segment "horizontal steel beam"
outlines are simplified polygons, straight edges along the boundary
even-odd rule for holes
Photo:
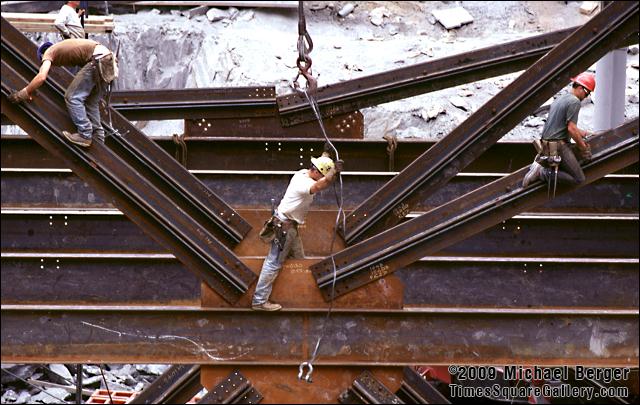
[[[0,175],[2,189],[1,204],[3,208],[83,209],[113,208],[111,204],[91,187],[68,170],[39,170],[3,169]],[[561,196],[531,211],[549,213],[591,213],[630,214],[639,212],[638,175],[613,175],[599,180],[583,188]],[[293,172],[264,172],[260,173],[212,171],[198,171],[193,174],[209,189],[237,209],[264,209],[270,206],[270,198],[280,200]],[[413,207],[418,212],[423,212],[446,203],[500,178],[502,174],[463,174],[457,176],[436,193],[427,196]],[[351,210],[393,178],[393,174],[372,173],[368,174],[344,173],[343,178],[343,200],[345,210]],[[315,196],[313,209],[335,209],[335,195],[332,190]]]
[[[349,245],[386,230],[395,225],[411,210],[416,201],[421,199],[422,194],[432,194],[478,157],[532,111],[569,82],[569,77],[587,68],[629,35],[638,31],[638,5],[631,2],[612,2],[583,26],[574,32],[452,131],[357,208],[347,219],[343,235]]]
[[[639,282],[638,259],[461,257],[427,257],[400,269],[395,273],[403,285],[403,302],[405,306],[449,307],[460,306],[475,307],[530,308],[637,308],[639,303],[637,286]],[[42,251],[27,253],[1,253],[2,304],[52,304],[191,305],[198,305],[200,297],[200,282],[170,254],[103,254],[59,253]],[[262,258],[244,262],[257,273],[262,263]],[[318,259],[309,258],[307,266],[315,263]],[[285,266],[283,274],[293,270]]]
[[[241,295],[256,278],[217,237],[238,241],[251,229],[245,221],[174,160],[151,142],[116,112],[111,112],[121,136],[110,136],[110,149],[98,141],[86,150],[68,143],[61,135],[62,130],[72,126],[64,107],[62,88],[72,80],[67,70],[57,69],[56,77],[44,84],[33,103],[19,106],[10,103],[7,98],[11,91],[24,86],[37,69],[24,54],[33,53],[36,46],[2,19],[2,107],[4,112],[22,126],[43,146],[65,160],[75,171],[104,195],[108,195],[117,206],[157,241],[173,251],[188,267],[230,301]]]
[[[576,27],[556,31],[450,56],[397,69],[328,85],[317,88],[316,97],[322,116],[329,117],[389,102],[513,72],[526,69],[575,31]],[[305,97],[299,94],[293,93],[277,97],[282,124],[289,126],[316,119]],[[637,36],[630,36],[613,48],[637,43]]]
[[[638,311],[518,310],[455,309],[387,310],[334,310],[331,324],[327,327],[325,310],[287,310],[266,314],[249,310],[151,307],[53,307],[2,305],[1,357],[2,363],[124,363],[215,364],[250,365],[255,364],[296,366],[309,356],[319,335],[328,327],[337,332],[325,334],[315,362],[319,365],[346,365],[481,364],[526,364],[547,365],[576,364],[610,366],[632,366],[638,363]]]
[[[335,286],[335,296],[339,296],[388,274],[424,256],[435,253],[466,240],[465,247],[478,239],[478,234],[486,229],[506,228],[506,221],[515,215],[545,202],[549,199],[547,185],[538,180],[533,187],[521,188],[521,182],[527,167],[435,209],[427,213],[327,258],[311,268],[325,299],[330,300]],[[636,119],[613,130],[603,133],[589,141],[594,154],[593,160],[583,166],[587,184],[609,173],[638,160],[638,120]],[[546,229],[548,251],[553,250],[560,244],[572,244],[573,242],[556,240],[571,233],[570,229],[553,230],[550,222]],[[581,186],[559,187],[557,194],[562,194]],[[627,229],[630,233],[625,236],[638,240],[638,229]],[[595,239],[597,244],[607,243],[603,234]],[[498,250],[508,252],[508,244],[505,240]],[[634,248],[627,253],[638,258],[638,248]],[[529,234],[523,238],[523,243],[528,243],[533,235]],[[525,229],[517,228],[518,234]],[[596,225],[596,231],[603,230]],[[585,246],[585,253],[591,249]]]
[[[585,216],[575,215],[561,216],[527,215],[510,219],[502,218],[494,225],[465,234],[437,252],[444,256],[470,256],[487,255],[497,257],[579,257],[588,251],[590,257],[618,258],[638,258],[638,216]],[[113,253],[131,252],[162,253],[168,252],[122,215],[94,212],[83,214],[66,213],[62,211],[55,213],[26,214],[22,211],[5,211],[1,215],[1,246],[3,251],[50,251],[67,252],[71,251]],[[335,219],[335,212],[312,211],[300,232],[307,256],[324,256],[328,254],[332,230],[325,225]],[[266,255],[267,246],[257,240],[257,232],[249,234],[247,239],[235,249],[236,254],[245,256]],[[353,247],[335,255],[339,262],[339,268],[345,267],[342,263],[352,264],[371,253],[363,247]],[[254,212],[241,210],[244,216],[259,224],[269,217],[269,210]],[[410,228],[414,230],[412,222],[419,223],[423,215],[393,231],[394,235],[405,235],[404,230]],[[385,234],[384,238],[374,239],[387,248],[399,242]],[[431,249],[420,254],[414,260],[432,253]],[[322,239],[317,233],[322,232]],[[356,250],[359,254],[352,256]]]
[[[188,137],[184,139],[187,147],[187,168],[191,170],[232,170],[255,171],[290,170],[307,166],[310,157],[320,155],[325,139],[282,139],[266,138],[262,139],[242,138],[195,138]],[[345,170],[352,172],[395,172],[403,169],[432,146],[436,142],[419,140],[404,141],[398,140],[397,147],[391,155],[387,150],[388,142],[368,139],[356,140],[331,140],[340,152],[341,157],[345,162]],[[2,168],[18,168],[25,169],[45,168],[50,169],[67,167],[64,162],[49,153],[28,136],[2,135],[1,143]],[[465,172],[474,173],[509,173],[518,168],[530,163],[536,154],[530,143],[504,143],[500,142],[493,145],[475,161],[466,168]],[[181,152],[178,145],[169,137],[153,137],[154,141],[169,154],[179,156]],[[632,165],[619,174],[638,174],[638,165]],[[394,160],[390,169],[390,158]]]

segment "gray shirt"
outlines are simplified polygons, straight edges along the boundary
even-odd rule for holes
[[[579,99],[571,92],[560,97],[553,102],[550,108],[549,114],[542,133],[542,139],[547,140],[561,140],[570,141],[570,136],[567,127],[570,121],[577,124],[581,103]]]

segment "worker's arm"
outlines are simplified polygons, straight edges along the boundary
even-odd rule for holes
[[[26,87],[17,92],[15,92],[9,96],[9,100],[14,103],[27,102],[32,101],[32,95],[35,90],[42,86],[46,79],[48,75],[49,70],[51,66],[51,60],[45,60],[42,64],[38,73]]]
[[[315,194],[329,187],[333,182],[338,174],[342,169],[342,161],[337,161],[334,168],[331,169],[324,177],[317,181],[311,186],[310,191],[311,194]]]
[[[60,11],[57,17],[54,22],[54,26],[60,31],[64,39],[70,38],[70,32],[66,25],[67,25],[69,18],[68,12],[67,10],[71,7],[63,7]]]
[[[577,126],[573,121],[569,121],[567,129],[571,137],[576,143],[581,150],[587,149],[588,147],[586,143],[585,144],[584,139],[588,134],[588,132],[580,129]]]

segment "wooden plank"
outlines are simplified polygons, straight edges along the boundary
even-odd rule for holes
[[[18,21],[37,22],[49,22],[53,23],[57,16],[57,14],[39,13],[22,13],[2,12],[1,16],[6,19],[10,22]],[[103,16],[96,16],[92,15],[85,18],[85,23],[90,23],[113,22],[113,15]]]
[[[27,24],[23,23],[12,24],[16,27],[15,28],[23,32],[59,32],[52,24],[39,24],[31,23]],[[114,27],[112,26],[100,25],[96,26],[92,25],[85,25],[85,32],[90,33],[108,33],[113,31]]]

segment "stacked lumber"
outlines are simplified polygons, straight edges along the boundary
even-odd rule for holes
[[[19,30],[23,32],[58,32],[54,25],[57,14],[23,13],[8,13],[2,12],[2,17],[6,19]],[[113,16],[96,16],[92,15],[85,18],[85,32],[90,33],[109,33],[113,31],[114,27]]]

